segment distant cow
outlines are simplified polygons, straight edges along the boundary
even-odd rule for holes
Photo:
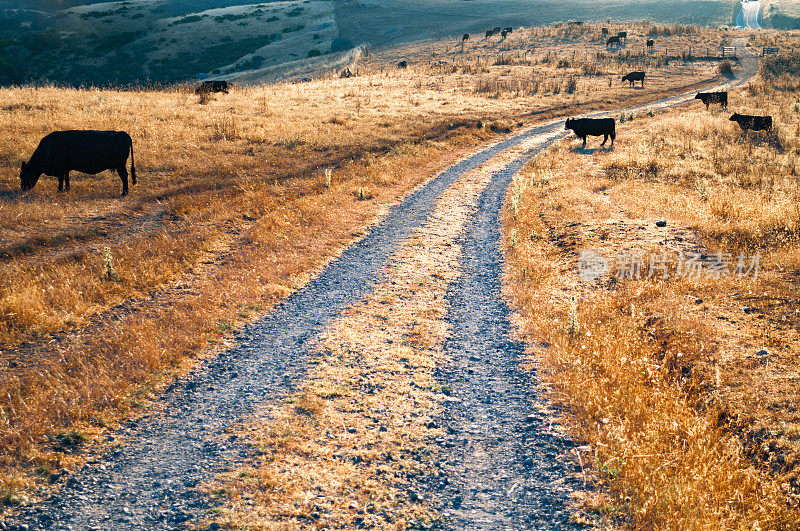
[[[494,33],[494,31],[492,30],[487,30],[485,34],[485,38],[490,38]]]
[[[610,47],[612,44],[618,47],[620,44],[620,40],[619,36],[609,36],[606,42],[606,47]]]
[[[115,170],[121,178],[123,187],[122,196],[128,195],[128,173],[126,167],[129,152],[131,159],[131,168],[130,173],[133,186],[137,183],[133,155],[132,138],[124,131],[69,130],[52,132],[43,138],[27,163],[22,162],[20,174],[21,190],[29,190],[33,188],[42,174],[58,177],[59,181],[59,192],[70,189],[69,176],[70,171],[77,171],[88,174],[96,174],[106,170]]]
[[[462,42],[467,41],[471,38],[470,37],[469,33],[464,33],[462,37]]]
[[[641,71],[634,71],[622,76],[622,81],[629,81],[631,87],[633,87],[636,81],[642,82],[641,83],[642,88],[644,84],[645,72]]]
[[[772,116],[761,116],[745,115],[734,113],[730,118],[731,121],[736,121],[743,131],[753,130],[754,131],[762,131],[771,132],[772,128]]]
[[[403,60],[397,63],[398,68],[404,69],[407,68],[408,64],[406,60]]]
[[[612,147],[615,139],[615,120],[611,118],[591,119],[593,118],[570,118],[566,120],[565,130],[573,130],[577,137],[581,138],[583,142],[582,148],[586,147],[587,136],[604,136],[601,146],[605,144],[609,137],[611,138],[611,145]]]
[[[492,29],[493,33],[494,34],[498,34],[503,30],[499,27],[496,27]]]
[[[607,35],[609,32],[608,28],[604,27],[600,29],[602,30],[601,31],[602,35]]]
[[[507,34],[511,34],[513,31],[513,27],[507,27],[503,29]]]
[[[618,37],[623,40],[627,40],[627,32],[625,31],[620,31],[622,32],[618,32]]]
[[[710,103],[720,103],[723,108],[727,108],[728,95],[727,91],[722,91],[720,92],[703,92],[696,94],[695,99],[701,100],[705,105],[708,110]]]
[[[353,74],[349,68],[350,67],[346,68],[340,73],[340,78],[349,78],[353,77]]]
[[[654,46],[654,39],[648,39],[646,42],[646,47],[652,49]]]
[[[504,40],[506,38],[508,34],[506,30],[502,30],[501,32],[501,36]]]
[[[195,93],[199,95],[206,93],[218,93],[216,92],[229,93],[229,86],[227,81],[221,80],[223,81],[204,81],[196,88]]]

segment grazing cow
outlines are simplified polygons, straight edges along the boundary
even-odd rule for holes
[[[206,93],[215,93],[220,92],[228,94],[229,90],[228,81],[221,80],[223,81],[204,81],[196,88],[195,93],[199,95]]]
[[[727,91],[722,91],[720,92],[702,92],[697,94],[695,98],[701,100],[705,105],[708,110],[710,103],[720,103],[723,108],[727,108],[728,95]]]
[[[654,39],[648,39],[646,42],[646,44],[647,48],[652,49],[654,46]]]
[[[485,38],[490,38],[494,33],[494,31],[492,30],[487,30],[485,34]]]
[[[602,35],[607,35],[609,32],[608,28],[604,27],[600,29],[602,30],[601,31]]]
[[[625,31],[620,31],[622,32],[618,32],[618,37],[621,39],[626,41],[627,39],[627,32]]]
[[[615,120],[611,118],[591,119],[593,118],[570,118],[566,120],[565,130],[573,130],[577,137],[581,138],[583,142],[582,148],[586,147],[587,136],[604,136],[601,146],[605,144],[609,137],[611,138],[611,145],[612,147],[615,139]]]
[[[501,36],[504,40],[506,38],[508,34],[506,30],[502,30],[501,32]]]
[[[29,190],[33,188],[42,174],[59,177],[59,192],[70,189],[69,176],[70,171],[77,171],[88,174],[96,174],[106,170],[116,170],[123,183],[122,196],[128,195],[128,173],[126,167],[129,152],[131,157],[131,168],[130,173],[133,186],[137,183],[133,155],[132,138],[124,131],[69,130],[52,132],[43,138],[27,163],[22,162],[20,174],[21,190]]]
[[[606,47],[610,47],[612,44],[618,47],[620,44],[620,40],[619,36],[609,36],[606,42]]]
[[[772,116],[761,116],[745,115],[734,113],[730,118],[731,121],[736,121],[744,132],[750,130],[771,132],[772,128]]]
[[[397,63],[398,68],[404,69],[407,68],[408,64],[406,60],[403,60]]]
[[[471,38],[470,37],[469,33],[464,33],[462,37],[462,42],[467,41]]]
[[[635,81],[640,81],[643,88],[644,82],[645,72],[641,71],[634,71],[622,76],[622,81],[629,81],[631,87],[635,86],[634,85]]]
[[[507,27],[503,29],[507,34],[511,34],[513,31],[513,27]]]

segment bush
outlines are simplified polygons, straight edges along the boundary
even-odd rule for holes
[[[719,67],[719,72],[724,75],[733,75],[732,66],[730,62],[731,61],[725,60],[720,63]]]
[[[318,56],[322,55],[320,51],[317,49],[310,49],[307,54],[307,58],[317,57]]]
[[[786,75],[795,76],[800,72],[800,53],[785,53],[782,54],[764,57],[761,63],[760,69],[760,73],[763,79],[770,80]]]

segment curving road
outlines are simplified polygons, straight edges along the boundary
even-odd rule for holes
[[[514,340],[508,310],[500,294],[502,261],[499,246],[499,215],[506,189],[514,176],[533,155],[566,135],[561,119],[538,125],[482,149],[448,168],[392,209],[364,238],[350,247],[315,279],[237,335],[237,345],[199,367],[187,378],[177,382],[160,398],[156,414],[129,425],[114,436],[123,443],[68,478],[54,478],[64,486],[42,503],[26,508],[14,522],[0,522],[2,529],[184,529],[207,514],[209,502],[195,486],[249,459],[254,450],[246,443],[228,434],[228,429],[254,414],[260,406],[275,401],[301,381],[316,340],[343,311],[374,291],[407,236],[430,220],[440,197],[466,174],[482,168],[490,173],[471,219],[459,237],[462,250],[459,278],[449,287],[449,337],[444,344],[452,362],[440,370],[439,378],[453,389],[453,400],[443,421],[454,438],[442,440],[443,452],[450,453],[443,471],[450,479],[448,489],[459,502],[445,511],[447,526],[455,529],[566,528],[569,466],[559,455],[572,444],[551,430],[549,420],[536,405],[535,383],[517,369],[525,348]],[[627,112],[678,105],[694,99],[694,92],[623,111]],[[733,85],[740,84],[755,73],[757,61],[749,56],[742,58],[742,71]]]
[[[761,29],[760,22],[761,2],[757,0],[752,1],[746,1],[742,3],[742,8],[737,18],[737,26],[745,28],[756,29]]]

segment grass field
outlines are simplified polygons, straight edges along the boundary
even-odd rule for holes
[[[45,487],[48,471],[76,465],[103,445],[99,435],[147,407],[148,397],[201,357],[214,342],[301,285],[396,200],[470,148],[534,120],[655,99],[718,81],[718,58],[688,60],[687,46],[715,48],[731,37],[726,33],[689,27],[672,28],[631,24],[628,48],[612,54],[599,42],[599,26],[556,26],[516,32],[506,41],[471,43],[454,63],[436,64],[439,56],[453,52],[453,42],[430,42],[371,55],[355,66],[359,75],[345,80],[334,74],[308,83],[237,87],[230,94],[201,99],[186,85],[163,90],[82,90],[52,87],[14,87],[0,90],[0,229],[2,236],[0,282],[0,438],[0,495],[11,505]],[[74,127],[127,130],[133,138],[139,184],[123,199],[117,177],[107,173],[96,176],[73,175],[71,191],[60,195],[52,178],[43,177],[32,192],[19,193],[19,167],[47,132]],[[630,89],[619,82],[618,73],[644,65],[653,76],[644,89]],[[636,49],[648,33],[675,52],[642,56]],[[61,450],[64,439],[81,442],[68,454]],[[411,61],[405,71],[393,66],[401,56]]]
[[[505,231],[508,267],[506,288],[523,316],[525,337],[539,347],[530,360],[557,389],[553,396],[569,408],[567,421],[588,449],[583,460],[592,464],[594,480],[604,494],[586,496],[585,505],[602,514],[620,517],[633,528],[739,528],[757,524],[764,528],[791,528],[797,522],[798,506],[797,328],[798,192],[797,181],[800,126],[796,56],[784,55],[766,61],[760,79],[730,94],[729,111],[774,116],[775,135],[743,135],[726,112],[696,104],[654,115],[633,117],[618,126],[615,148],[580,150],[572,137],[535,159],[509,192]],[[579,279],[577,261],[587,248],[610,259],[609,271],[590,283]],[[705,255],[703,268],[688,270],[685,258]],[[656,228],[656,220],[666,220],[666,229]],[[759,271],[752,269],[757,255]]]

